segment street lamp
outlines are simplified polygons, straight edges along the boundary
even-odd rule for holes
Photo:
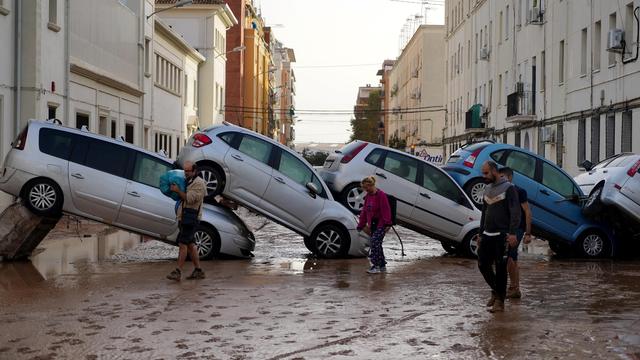
[[[149,19],[152,16],[158,13],[172,9],[177,8],[179,8],[189,4],[193,4],[193,0],[181,0],[172,6],[165,8],[160,9],[153,12],[145,18]]]
[[[230,51],[229,51],[222,53],[219,54],[214,57],[214,58],[234,52],[238,52],[242,51],[246,49],[246,46],[242,45],[234,48]]]

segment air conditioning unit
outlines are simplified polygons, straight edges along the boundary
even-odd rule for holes
[[[524,83],[522,82],[516,82],[516,93],[520,94],[520,95],[524,94]]]
[[[555,143],[555,141],[556,133],[554,128],[547,127],[543,127],[545,128],[542,128],[541,136],[543,144],[544,143],[551,143],[551,144]]]
[[[490,52],[488,48],[486,47],[484,47],[480,49],[480,59],[483,60],[488,60],[490,55]]]
[[[624,31],[621,29],[612,29],[608,31],[607,44],[607,51],[612,52],[623,52]]]
[[[529,8],[528,20],[530,24],[538,25],[542,25],[544,23],[543,18],[544,11],[539,7],[534,7],[530,9]]]

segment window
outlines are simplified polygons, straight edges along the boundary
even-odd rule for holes
[[[515,136],[514,145],[518,147],[521,147],[521,132],[522,131],[518,130],[515,132]]]
[[[632,111],[624,111],[622,115],[622,133],[621,139],[622,145],[621,152],[632,152],[632,118],[633,116]]]
[[[520,27],[522,23],[522,13],[523,9],[522,0],[519,0],[519,5],[517,11],[517,26]]]
[[[374,149],[365,159],[366,162],[376,166],[378,165],[383,152],[381,149]]]
[[[134,126],[133,124],[127,123],[125,126],[125,141],[132,144],[134,143]]]
[[[422,163],[423,173],[421,186],[429,190],[454,202],[459,203],[463,197],[457,185],[446,175],[440,170],[430,165]]]
[[[632,154],[630,155],[624,155],[615,157],[612,161],[607,164],[606,167],[622,167],[626,168],[631,166],[631,165],[635,163],[636,157],[636,155]]]
[[[107,136],[108,135],[107,130],[108,130],[107,126],[107,120],[106,116],[100,116],[99,119],[99,134]]]
[[[189,83],[187,74],[185,74],[184,77],[184,82],[185,86],[183,94],[183,105],[186,107],[188,104],[188,94],[189,92],[188,87],[187,89]]]
[[[232,132],[227,132],[225,133],[220,134],[217,136],[221,139],[226,143],[230,145],[232,145],[234,139],[236,135],[236,133]]]
[[[264,141],[249,135],[244,135],[240,143],[238,150],[243,153],[265,164],[268,164],[272,149],[272,145]]]
[[[545,90],[546,82],[546,62],[545,51],[541,51],[541,63],[540,90],[543,91]]]
[[[122,146],[98,140],[90,140],[88,149],[86,154],[85,165],[94,169],[117,176],[123,176],[125,172],[128,158],[130,154],[128,149]]]
[[[72,149],[73,135],[69,133],[52,129],[44,128],[39,131],[39,145],[40,151],[46,154],[63,159],[68,160]]]
[[[583,28],[581,32],[581,57],[580,61],[581,67],[580,66],[581,71],[581,75],[586,75],[587,69],[587,28]]]
[[[565,42],[563,39],[559,44],[559,50],[558,54],[559,58],[558,66],[559,66],[558,70],[559,74],[558,78],[559,80],[559,84],[562,85],[564,83],[565,79],[565,66],[564,62],[565,52]]]
[[[416,182],[417,174],[418,160],[393,152],[388,152],[384,162],[383,168],[393,174],[414,183]]]
[[[490,157],[497,163],[505,165],[504,164],[503,157],[506,152],[506,150],[498,150],[500,151],[496,151],[490,154]]]
[[[563,159],[564,147],[563,145],[564,141],[563,136],[564,138],[564,129],[563,124],[559,124],[557,125],[556,136],[556,141],[555,145],[556,149],[556,163],[559,167],[563,168]]]
[[[609,16],[609,30],[612,30],[616,28],[616,13],[614,13]],[[614,52],[609,52],[608,58],[609,56],[608,62],[609,66],[611,66],[615,65],[616,61],[616,53]]]
[[[76,113],[76,128],[78,129],[82,129],[83,126],[86,126],[87,129],[89,129],[89,115],[80,113]]]
[[[281,173],[297,183],[303,186],[312,181],[313,177],[313,172],[301,161],[293,155],[286,151],[282,151],[279,164],[277,169]],[[322,189],[321,185],[318,189]]]
[[[624,38],[628,41],[627,48],[630,48],[635,45],[635,41],[636,37],[635,38],[634,31],[636,22],[634,16],[634,6],[633,2],[632,2],[625,6]],[[629,50],[629,53],[624,54],[625,59],[633,56]]]
[[[117,129],[117,122],[114,120],[112,120],[111,123],[111,138],[115,138],[116,137]]]
[[[574,184],[571,179],[555,167],[547,162],[543,162],[542,169],[542,184],[557,193],[566,198],[570,197],[575,194],[577,194]]]
[[[509,11],[509,5],[506,6],[505,17],[505,40],[508,40],[509,36],[510,27],[509,24],[509,20],[510,16]]]
[[[605,157],[607,158],[613,156],[615,153],[615,113],[607,114],[606,121],[605,146],[605,153],[606,153]]]
[[[503,13],[502,10],[499,14],[499,43],[501,43],[504,34],[503,23]]]
[[[593,66],[593,70],[600,70],[601,58],[601,21],[597,21],[594,26],[593,41],[593,60],[592,58]]]
[[[198,85],[197,80],[194,80],[193,85],[193,99],[194,109],[197,109],[199,103],[198,98]]]
[[[156,85],[181,96],[182,93],[181,83],[182,75],[182,70],[177,66],[167,60],[157,53],[155,54],[156,64],[156,72],[154,80],[155,85]]]
[[[533,179],[535,174],[536,160],[533,156],[517,151],[512,151],[507,157],[504,165],[523,175]]]
[[[57,117],[57,105],[49,104],[48,107],[48,119],[56,119]]]
[[[600,119],[599,115],[592,117],[591,122],[591,162],[596,163],[600,161]]]
[[[145,60],[145,75],[150,75],[151,67],[151,60],[150,56],[151,44],[151,39],[145,38],[144,52]]]
[[[161,160],[145,154],[137,153],[133,176],[132,180],[152,187],[159,188],[159,181],[161,176],[173,169],[171,164]]]
[[[577,158],[579,167],[586,159],[586,119],[579,119],[578,124],[578,145]]]
[[[502,76],[500,73],[498,80],[499,84],[497,85],[499,86],[498,93],[498,106],[502,105],[503,101],[503,83]]]
[[[48,20],[50,24],[57,24],[57,0],[49,0],[49,18]]]

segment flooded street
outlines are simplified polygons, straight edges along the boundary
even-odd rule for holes
[[[321,260],[310,258],[299,236],[259,217],[245,214],[256,233],[256,256],[250,260],[226,259],[203,262],[207,279],[174,283],[164,278],[174,268],[177,249],[155,241],[141,243],[103,227],[67,229],[43,242],[30,263],[0,263],[0,359],[307,359],[346,358],[371,359],[385,358],[490,359],[528,358],[533,359],[640,359],[640,260],[606,260],[598,262],[552,258],[545,242],[535,241],[520,258],[523,299],[507,301],[504,314],[491,315],[484,306],[490,294],[473,260],[447,255],[439,243],[398,227],[406,253],[404,257],[395,234],[387,235],[384,246],[389,263],[387,275],[367,275],[367,259]]]

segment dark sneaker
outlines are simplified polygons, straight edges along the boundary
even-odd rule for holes
[[[178,281],[182,280],[181,279],[181,271],[178,269],[176,269],[173,271],[168,275],[167,274],[167,279]]]
[[[497,298],[493,292],[491,296],[491,297],[488,301],[486,305],[488,307],[492,307],[497,299]]]
[[[194,269],[191,275],[186,278],[189,280],[199,279],[203,279],[205,278],[205,274],[204,273],[201,269],[197,268],[195,269]]]
[[[492,312],[490,313],[504,312],[504,301],[499,299],[496,299],[493,305],[488,311]]]
[[[523,296],[522,295],[519,289],[509,289],[506,297],[512,299],[519,299]]]
[[[372,266],[371,268],[367,270],[367,273],[372,274],[377,274],[381,273],[381,269],[376,266]]]

